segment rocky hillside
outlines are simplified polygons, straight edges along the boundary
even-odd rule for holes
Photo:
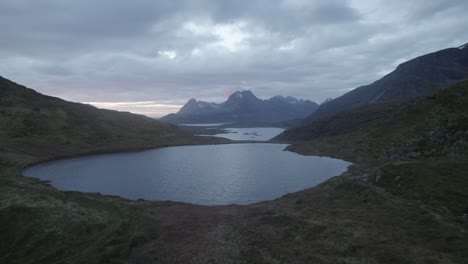
[[[289,97],[276,96],[266,100],[262,100],[258,98],[250,91],[237,91],[231,95],[226,102],[218,104],[191,99],[182,107],[178,113],[165,116],[160,120],[173,123],[219,123],[242,122],[278,122],[300,118],[303,118],[311,114],[318,106],[317,104],[308,100],[299,100],[293,97]]]
[[[442,50],[422,56],[416,58],[401,64],[394,71],[375,82],[371,84],[359,87],[344,95],[328,102],[322,105],[310,116],[306,118],[305,123],[309,123],[315,120],[338,113],[341,111],[348,110],[365,105],[384,102],[393,102],[404,101],[421,96],[430,94],[452,83],[468,78],[468,49],[465,45],[458,48],[451,48]]]
[[[371,154],[374,158],[393,160],[398,159],[404,159],[408,160],[428,157],[455,156],[467,154],[468,148],[468,81],[462,81],[428,96],[418,98],[402,103],[385,103],[368,105],[349,111],[345,111],[330,117],[321,119],[305,126],[289,130],[278,136],[275,140],[281,140],[305,142],[319,142],[328,141],[339,147],[345,148],[351,146],[355,152]]]

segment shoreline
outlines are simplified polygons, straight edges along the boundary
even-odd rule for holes
[[[22,169],[2,186],[16,198],[26,199],[25,206],[20,201],[13,204],[33,214],[35,206],[45,209],[38,217],[56,228],[67,230],[69,224],[76,220],[88,229],[95,224],[93,219],[108,219],[102,223],[124,223],[129,228],[122,230],[118,224],[113,224],[107,229],[115,240],[104,240],[99,244],[90,247],[94,250],[86,254],[86,259],[101,255],[99,249],[116,243],[120,246],[107,252],[105,256],[125,260],[134,257],[147,258],[145,263],[151,263],[153,258],[164,258],[160,263],[172,263],[175,259],[182,263],[190,263],[195,255],[212,261],[211,249],[217,249],[216,256],[224,258],[234,249],[241,248],[243,253],[235,255],[233,259],[250,263],[265,263],[256,258],[259,252],[276,253],[288,262],[296,259],[297,255],[285,250],[290,248],[297,252],[303,252],[302,256],[306,256],[310,250],[318,247],[325,251],[324,255],[319,252],[313,254],[324,256],[339,249],[334,243],[343,242],[351,248],[360,247],[363,254],[378,257],[374,250],[378,241],[368,238],[383,236],[390,239],[384,246],[377,244],[377,250],[394,250],[401,260],[418,256],[410,252],[403,252],[398,249],[410,245],[427,250],[434,256],[441,246],[430,247],[425,240],[425,233],[414,233],[429,228],[438,235],[451,236],[459,232],[459,227],[453,227],[450,219],[441,220],[439,216],[431,216],[433,212],[419,205],[383,192],[371,182],[364,180],[370,177],[369,171],[377,169],[367,157],[356,153],[352,163],[344,172],[317,185],[270,200],[249,204],[207,205],[170,201],[132,200],[113,195],[60,190],[36,178],[21,175]],[[190,146],[249,143],[227,141],[220,142],[180,142],[176,144],[145,147],[97,150],[47,159],[54,160],[99,154],[113,154],[176,146]],[[265,141],[250,143],[293,144],[286,150],[302,155],[321,155],[346,160],[346,151],[321,145],[316,147],[309,146],[298,151],[295,147],[299,142]],[[465,236],[451,242],[452,254],[460,254]],[[79,238],[81,245],[87,245],[89,235],[80,228],[72,233]],[[45,231],[40,227],[28,227],[34,231],[30,236],[32,240],[39,241]],[[345,253],[337,253],[330,263],[339,263]],[[47,249],[61,247],[70,249],[70,244],[53,244]],[[352,230],[362,230],[363,234],[357,240]],[[53,216],[58,212],[69,220],[63,221]],[[430,224],[425,222],[429,216],[440,220]],[[12,217],[19,217],[20,212],[12,211]],[[9,227],[14,222],[1,222]],[[106,233],[102,232],[99,237],[106,238]],[[21,230],[13,225],[11,230]],[[46,162],[45,158],[35,163]],[[84,212],[81,217],[75,212]],[[26,220],[17,225],[26,225]],[[408,219],[401,223],[400,218]]]
[[[167,144],[157,146],[137,147],[132,148],[132,147],[121,148],[111,149],[95,150],[87,151],[80,153],[65,155],[51,158],[43,159],[29,163],[21,167],[21,171],[29,167],[37,165],[42,163],[56,161],[64,159],[75,158],[97,155],[116,154],[127,153],[140,152],[155,149],[174,147],[192,146],[211,145],[236,144],[284,144],[289,145],[289,143],[274,142],[266,141],[244,140],[246,141],[232,140],[228,139],[219,137],[223,140],[228,140],[225,142],[220,142],[198,143],[187,143],[175,144],[171,145]],[[205,136],[208,137],[213,137],[211,136]]]
[[[232,205],[239,206],[248,206],[260,203],[273,201],[281,198],[286,195],[289,195],[301,192],[307,189],[313,188],[322,184],[333,178],[343,176],[349,173],[349,168],[355,165],[353,162],[346,160],[321,154],[312,154],[306,155],[286,149],[290,146],[290,143],[283,142],[240,140],[229,140],[229,142],[221,142],[186,144],[167,145],[152,147],[119,149],[116,151],[108,150],[102,151],[102,150],[76,154],[38,161],[20,168],[20,176],[25,178],[32,179],[39,184],[44,185],[60,192],[76,192],[86,194],[98,194],[104,196],[116,197],[131,202],[141,202],[158,203],[165,202],[185,204],[194,206],[219,207]],[[286,146],[281,151],[287,151],[302,156],[326,157],[332,159],[340,160],[349,163],[344,171],[336,175],[334,175],[324,181],[312,186],[305,186],[303,189],[282,194],[282,195],[268,200],[264,200],[245,204],[202,204],[169,200],[153,200],[138,198],[140,199],[133,199],[124,197],[114,194],[107,194],[99,192],[88,192],[77,190],[64,190],[53,186],[51,180],[44,180],[38,177],[28,176],[23,174],[24,171],[40,164],[44,164],[49,162],[60,161],[70,159],[100,155],[124,154],[141,152],[166,148],[177,147],[205,146],[222,145],[231,145],[233,144],[263,144],[282,145]]]

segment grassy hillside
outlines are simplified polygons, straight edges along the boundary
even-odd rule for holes
[[[410,160],[433,157],[449,156],[453,157],[463,155],[468,151],[468,81],[463,81],[429,96],[419,98],[403,103],[373,104],[316,121],[309,125],[287,130],[275,139],[282,140],[304,142],[300,148],[306,149],[308,145],[332,143],[334,147],[345,149],[353,153],[363,155],[373,159],[386,160]]]
[[[432,95],[411,100],[405,103],[389,104],[374,104],[316,121],[309,125],[288,130],[275,139],[294,142],[290,149],[304,154],[319,153],[327,154],[367,163],[366,179],[393,195],[420,203],[425,206],[434,207],[443,214],[461,216],[468,211],[468,81],[462,81]]]
[[[129,113],[98,109],[93,106],[69,102],[56,98],[44,95],[0,77],[0,143],[2,152],[17,151],[19,146],[28,145],[28,150],[35,146],[39,152],[42,147],[56,146],[56,151],[65,152],[71,150],[76,154],[76,149],[97,150],[104,149],[111,145],[114,149],[128,147],[132,148],[167,145],[171,145],[192,139],[189,135],[182,132],[172,125],[162,123],[147,117]]]
[[[109,261],[113,258],[125,258],[132,242],[131,211],[127,202],[121,199],[74,192],[60,192],[36,180],[20,176],[21,169],[26,165],[44,160],[89,153],[119,151],[184,144],[208,143],[221,141],[208,138],[195,138],[181,131],[175,126],[159,122],[148,117],[115,111],[98,109],[92,106],[69,102],[53,97],[43,95],[25,87],[0,77],[0,235],[0,263],[97,263]]]

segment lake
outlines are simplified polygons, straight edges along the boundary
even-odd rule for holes
[[[189,126],[206,127],[215,127],[223,125],[229,124],[231,123],[200,123],[198,124],[179,124],[179,126]]]
[[[24,175],[50,181],[53,186],[61,190],[72,190],[86,192],[99,192],[105,194],[115,195],[130,199],[161,200],[168,200],[206,205],[245,204],[274,199],[291,192],[295,192],[318,184],[345,171],[350,163],[341,160],[325,157],[305,156],[282,150],[287,146],[283,144],[255,143],[190,146],[171,147],[128,153],[97,155],[60,160],[36,165],[23,171]]]
[[[231,140],[246,141],[267,141],[273,138],[281,133],[285,130],[284,128],[272,127],[248,127],[246,128],[222,128],[228,133],[223,133],[212,135],[199,134],[196,136],[212,136],[226,138]],[[180,126],[204,127],[208,129],[213,129],[218,127],[222,125],[228,124],[230,123],[214,123],[210,124],[183,124]]]
[[[285,129],[281,128],[269,127],[257,127],[255,128],[226,128],[227,133],[217,134],[211,136],[221,137],[233,140],[248,140],[263,141],[267,141],[282,133]]]

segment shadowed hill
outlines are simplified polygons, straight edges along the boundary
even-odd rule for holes
[[[5,152],[16,152],[19,147],[27,144],[27,152],[34,150],[40,151],[43,147],[52,148],[56,147],[56,151],[65,153],[72,150],[80,149],[88,151],[106,149],[110,146],[114,149],[136,148],[171,145],[187,142],[193,139],[190,135],[183,132],[173,125],[160,122],[145,116],[111,110],[99,109],[90,105],[68,102],[58,98],[43,95],[35,91],[0,77],[0,151]]]
[[[281,140],[307,142],[321,142],[328,141],[339,147],[353,146],[354,152],[372,153],[375,157],[383,159],[396,159],[400,158],[411,159],[427,157],[464,154],[468,149],[468,81],[462,81],[431,95],[411,100],[404,103],[386,103],[369,105],[349,111],[345,111],[330,117],[318,120],[308,125],[288,130],[277,136],[274,140]]]
[[[446,216],[453,214],[461,215],[468,214],[467,200],[468,194],[468,81],[462,81],[425,97],[421,97],[402,103],[385,103],[368,105],[315,121],[308,125],[286,131],[273,140],[293,142],[288,149],[305,154],[317,153],[342,157],[357,161],[372,163],[373,170],[367,173],[363,178],[387,193],[412,202],[422,207],[431,206],[438,213]],[[467,224],[465,219],[459,222]]]
[[[468,48],[462,46],[458,48],[451,48],[442,50],[421,56],[401,64],[392,72],[372,84],[359,87],[341,96],[322,105],[311,115],[305,119],[304,123],[309,123],[315,120],[335,114],[341,111],[348,110],[362,106],[375,103],[404,101],[421,96],[430,94],[452,83],[468,78]]]
[[[129,204],[124,200],[114,197],[74,192],[61,192],[36,179],[21,176],[21,169],[30,164],[46,160],[93,153],[123,151],[175,145],[221,142],[224,140],[205,137],[196,138],[179,130],[176,126],[163,123],[147,117],[130,113],[99,109],[89,105],[68,102],[58,98],[43,95],[30,89],[0,77],[0,235],[0,263],[115,263],[114,258],[127,258],[131,245],[135,243],[131,237],[135,230],[129,225],[134,213],[129,211]]]

